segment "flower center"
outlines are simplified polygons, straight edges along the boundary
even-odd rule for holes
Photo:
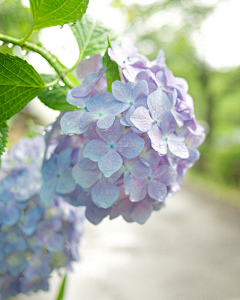
[[[131,102],[128,103],[132,106],[133,104],[132,100]]]
[[[111,143],[110,148],[114,148],[114,145],[112,144]]]
[[[151,180],[151,176],[148,176],[148,180]]]
[[[157,124],[157,120],[153,120],[155,121],[152,123]]]

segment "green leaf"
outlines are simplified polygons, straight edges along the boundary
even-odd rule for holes
[[[45,86],[44,82],[40,76],[33,67],[24,60],[16,56],[12,56],[7,54],[0,53],[0,118],[1,122],[8,119],[24,108],[26,104],[44,90]]]
[[[75,36],[79,46],[80,56],[79,54],[80,60],[87,56],[90,56],[101,53],[107,48],[105,42],[107,39],[107,34],[110,35],[111,39],[114,40],[116,39],[116,34],[112,30],[105,27],[101,21],[93,20],[90,16],[86,15],[81,19],[77,21],[75,25],[71,26],[71,28]]]
[[[2,155],[5,150],[6,145],[7,141],[8,133],[8,127],[6,122],[4,122],[0,124],[0,156]],[[0,160],[0,164],[1,166],[1,162]]]
[[[117,80],[121,81],[118,65],[116,62],[112,61],[109,55],[108,54],[108,48],[112,48],[111,45],[109,38],[108,39],[108,47],[103,57],[103,66],[108,68],[107,69],[105,75],[106,73],[107,84],[107,88],[108,92],[112,92],[112,91],[111,87],[113,82]]]
[[[44,104],[52,109],[62,111],[70,111],[74,110],[78,108],[68,103],[66,100],[67,93],[69,89],[65,86],[61,86],[57,84],[52,87],[52,89],[46,88],[43,92],[38,95],[38,97]],[[54,76],[41,74],[42,77],[46,83],[49,83],[55,80]]]
[[[59,292],[58,297],[57,296],[56,300],[63,300],[65,289],[66,281],[66,277],[68,276],[65,275],[62,282]]]
[[[42,28],[54,26],[67,24],[71,22],[75,22],[83,16],[87,8],[89,0],[62,0],[58,1],[52,0],[30,0],[30,4],[33,18],[33,26],[36,31]]]

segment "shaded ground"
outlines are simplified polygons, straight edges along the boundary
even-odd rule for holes
[[[86,222],[86,231],[84,244],[81,249],[82,257],[82,262],[74,265],[75,272],[69,276],[66,294],[64,300],[179,300],[233,300],[240,298],[240,213],[224,204],[206,199],[184,188],[176,197],[167,200],[167,208],[159,212],[155,212],[145,225],[129,224],[120,219],[113,221],[105,220],[98,226],[94,226]],[[41,293],[30,297],[22,296],[17,299],[24,300],[55,300],[60,280],[55,276],[52,281],[51,291],[47,293]]]

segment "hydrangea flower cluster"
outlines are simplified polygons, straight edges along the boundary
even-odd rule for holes
[[[0,189],[0,292],[2,300],[15,296],[20,293],[28,294],[40,290],[48,291],[48,283],[52,270],[64,267],[68,270],[71,270],[71,262],[79,260],[78,249],[82,233],[84,214],[83,208],[74,208],[60,197],[54,196],[51,201],[47,205],[41,201],[39,193],[42,184],[41,167],[45,147],[44,136],[37,136],[32,139],[24,138],[11,149],[9,153],[4,155],[2,162]]]
[[[60,124],[63,132],[68,135],[57,137],[53,129],[49,136],[55,136],[49,144],[55,145],[54,153],[45,161],[42,171],[44,182],[40,192],[42,201],[49,202],[54,195],[60,195],[71,204],[75,206],[81,205],[86,206],[86,216],[92,223],[97,224],[109,214],[111,220],[121,214],[126,221],[142,224],[149,218],[153,210],[158,210],[164,206],[166,197],[171,197],[180,190],[182,181],[186,172],[200,156],[197,148],[203,141],[205,137],[204,130],[196,121],[194,113],[193,100],[188,93],[188,85],[184,79],[175,77],[166,65],[162,49],[154,61],[150,61],[145,57],[137,53],[137,48],[129,46],[113,44],[108,53],[112,60],[116,62],[121,70],[121,81],[115,81],[112,85],[112,93],[106,92],[105,66],[96,72],[86,74],[81,85],[69,91],[66,100],[71,104],[76,106],[80,109],[65,113],[61,118]],[[99,63],[95,58],[91,58],[88,65],[94,65],[95,71]],[[58,125],[55,124],[55,131],[59,131]]]

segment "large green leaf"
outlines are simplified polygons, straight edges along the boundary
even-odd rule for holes
[[[8,127],[6,123],[7,122],[4,122],[0,124],[0,156],[2,155],[5,150],[6,145],[7,141],[8,133]],[[0,163],[1,165],[1,161]]]
[[[113,82],[117,80],[121,81],[118,65],[114,60],[113,62],[108,54],[108,48],[111,48],[111,44],[109,38],[108,39],[108,47],[103,57],[103,66],[108,68],[107,69],[105,75],[106,73],[107,84],[107,88],[108,92],[112,92],[112,91],[111,87]]]
[[[45,86],[44,82],[40,76],[32,66],[22,59],[18,57],[7,54],[0,53],[0,122],[5,121],[25,107],[26,104],[44,90]]]
[[[41,93],[37,96],[44,104],[52,109],[62,111],[69,111],[73,110],[78,109],[78,108],[68,103],[66,100],[67,93],[69,89],[65,86],[60,86],[59,84],[55,84],[51,89],[47,88]],[[46,83],[49,83],[55,80],[54,76],[48,75],[44,75],[43,73],[42,77]]]
[[[63,25],[71,22],[75,22],[83,16],[87,8],[89,0],[30,0],[30,4],[33,18],[33,25],[35,30],[38,30],[42,28],[59,25]]]
[[[101,53],[106,50],[106,46],[105,41],[107,41],[107,35],[109,35],[112,41],[116,39],[116,34],[112,30],[105,27],[101,21],[93,20],[90,16],[86,15],[82,19],[77,21],[75,25],[71,26],[71,28],[75,36],[79,46],[80,55],[80,59],[83,59],[84,57],[93,55]]]

